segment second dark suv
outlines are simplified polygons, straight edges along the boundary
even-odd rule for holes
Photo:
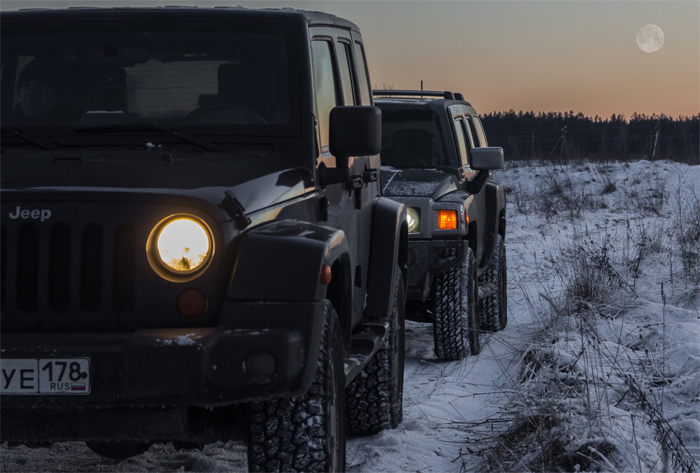
[[[435,353],[439,359],[452,360],[480,352],[480,330],[496,331],[503,329],[507,322],[506,263],[505,237],[506,223],[504,185],[492,179],[491,170],[501,168],[504,161],[502,148],[489,147],[483,127],[475,110],[461,95],[450,92],[391,90],[374,90],[375,103],[382,111],[382,193],[406,205],[408,213],[409,235],[409,262],[407,318],[434,323]]]

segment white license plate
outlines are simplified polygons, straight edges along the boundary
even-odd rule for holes
[[[0,394],[7,395],[86,395],[90,393],[90,358],[48,358],[46,359],[0,359],[1,376],[0,381]]]

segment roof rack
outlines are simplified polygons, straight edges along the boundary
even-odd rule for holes
[[[373,96],[397,96],[420,97],[440,97],[449,100],[464,100],[464,96],[460,93],[456,93],[449,91],[440,91],[418,90],[408,90],[386,89],[373,89]]]

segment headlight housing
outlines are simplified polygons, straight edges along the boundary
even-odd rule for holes
[[[408,233],[420,233],[420,216],[419,209],[412,207],[407,207],[407,215]]]
[[[211,231],[205,222],[196,216],[184,214],[179,214],[168,217],[157,224],[152,230],[147,243],[147,253],[149,262],[154,271],[165,279],[175,282],[186,282],[194,279],[204,272],[211,262],[214,252],[214,245]]]

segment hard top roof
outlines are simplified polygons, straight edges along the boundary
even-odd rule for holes
[[[388,89],[386,90],[373,90],[374,100],[376,105],[388,104],[395,105],[401,105],[409,107],[418,105],[426,108],[441,107],[446,107],[457,104],[465,105],[474,115],[476,112],[470,103],[465,100],[462,94],[449,91],[432,91],[410,90],[398,90]]]
[[[11,10],[5,10],[0,13],[3,18],[24,19],[30,19],[34,21],[57,20],[66,21],[70,19],[78,20],[90,17],[97,19],[109,19],[118,20],[124,18],[128,19],[142,15],[153,17],[161,15],[169,18],[180,17],[189,18],[198,20],[209,19],[213,20],[232,19],[243,16],[258,19],[291,16],[303,17],[309,26],[319,26],[324,25],[335,26],[360,32],[355,23],[328,13],[287,8],[275,8],[251,9],[238,6],[222,6],[210,7],[188,6],[157,6],[149,7],[135,6],[133,7],[78,7],[56,8],[38,8]]]

